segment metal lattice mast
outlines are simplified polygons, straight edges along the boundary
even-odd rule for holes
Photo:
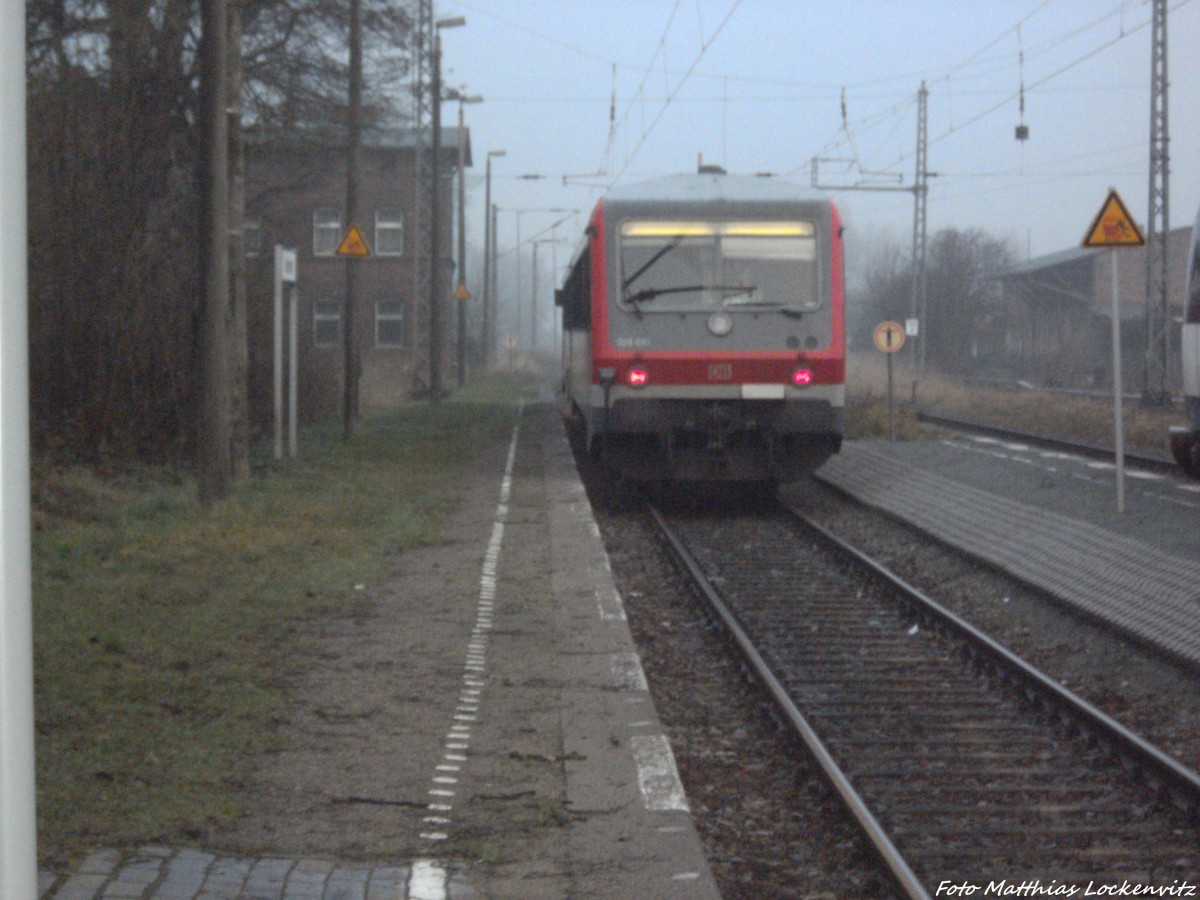
[[[412,0],[412,76],[413,108],[412,121],[414,153],[412,197],[411,250],[408,250],[413,279],[409,328],[411,362],[412,394],[424,394],[428,389],[426,374],[429,370],[428,345],[430,310],[428,301],[432,276],[429,263],[430,249],[435,244],[432,232],[430,187],[433,181],[430,141],[432,121],[433,7],[433,0]]]
[[[929,177],[937,174],[928,171],[928,89],[923,81],[918,94],[918,112],[915,180],[912,187],[902,186],[903,176],[896,174],[897,184],[865,183],[850,185],[822,184],[819,175],[820,158],[811,159],[811,182],[814,188],[829,190],[888,192],[911,192],[914,196],[914,212],[912,262],[913,275],[909,317],[919,322],[921,331],[914,349],[914,359],[924,364],[926,295],[927,200]],[[893,176],[883,172],[862,172],[856,153],[854,160],[826,159],[827,162],[853,162],[863,176],[892,180]]]
[[[913,279],[911,301],[911,315],[920,322],[920,332],[918,339],[920,369],[924,368],[928,335],[928,323],[926,319],[926,259],[928,173],[927,168],[928,146],[928,112],[927,108],[928,90],[923,81],[918,96],[918,111],[916,165],[914,188],[914,214],[912,259],[913,263]]]
[[[1152,63],[1149,176],[1146,268],[1146,322],[1147,340],[1143,397],[1147,402],[1162,403],[1169,398],[1171,363],[1168,276],[1169,202],[1169,158],[1167,48],[1167,0],[1153,0],[1151,49]]]

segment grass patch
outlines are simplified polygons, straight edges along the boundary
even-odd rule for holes
[[[141,470],[103,478],[79,467],[35,471],[34,592],[39,840],[44,866],[56,868],[99,846],[194,842],[240,814],[248,768],[255,754],[279,744],[282,683],[302,649],[299,623],[317,616],[351,612],[356,602],[355,585],[383,576],[394,551],[440,540],[442,523],[460,503],[467,481],[460,473],[485,449],[506,440],[526,384],[516,379],[476,387],[440,405],[413,405],[369,423],[349,441],[335,425],[305,431],[299,459],[277,468],[262,460],[257,474],[228,500],[209,509],[199,507],[192,479],[165,470]]]
[[[928,372],[920,378],[913,405],[913,377],[907,358],[894,364],[895,419],[898,439],[916,440],[934,437],[942,432],[916,420],[916,407],[926,412],[1017,430],[1110,447],[1114,444],[1112,398],[1071,395],[1037,389],[978,386]],[[886,363],[880,353],[850,354],[847,369],[846,433],[849,438],[886,438],[888,431],[888,413]],[[1132,451],[1168,456],[1167,433],[1169,425],[1185,423],[1182,407],[1154,408],[1127,399],[1123,405],[1126,446]]]

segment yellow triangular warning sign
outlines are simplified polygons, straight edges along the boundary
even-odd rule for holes
[[[356,225],[352,225],[335,252],[340,256],[363,258],[370,257],[371,252],[360,230]]]
[[[458,301],[466,301],[471,299],[471,294],[466,285],[462,283],[460,283],[457,288],[454,295],[454,299]]]
[[[1115,189],[1111,189],[1105,202],[1086,234],[1082,244],[1084,248],[1145,246],[1145,239],[1143,233],[1134,221]]]

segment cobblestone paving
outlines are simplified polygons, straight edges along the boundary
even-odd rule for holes
[[[91,854],[71,877],[56,886],[49,877],[42,878],[41,897],[56,900],[94,900],[116,898],[143,900],[354,900],[429,900],[445,898],[473,898],[478,895],[468,886],[465,868],[442,861],[418,860],[407,866],[342,863],[318,859],[257,858],[222,856],[197,850],[145,847],[125,858],[112,849]]]

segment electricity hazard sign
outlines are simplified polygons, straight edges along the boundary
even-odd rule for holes
[[[1144,235],[1133,219],[1115,189],[1110,189],[1107,199],[1091,225],[1083,241],[1082,246],[1088,248],[1140,247],[1145,245]]]
[[[356,225],[352,225],[339,245],[336,251],[337,255],[346,257],[361,258],[371,257],[371,252],[360,230]]]

